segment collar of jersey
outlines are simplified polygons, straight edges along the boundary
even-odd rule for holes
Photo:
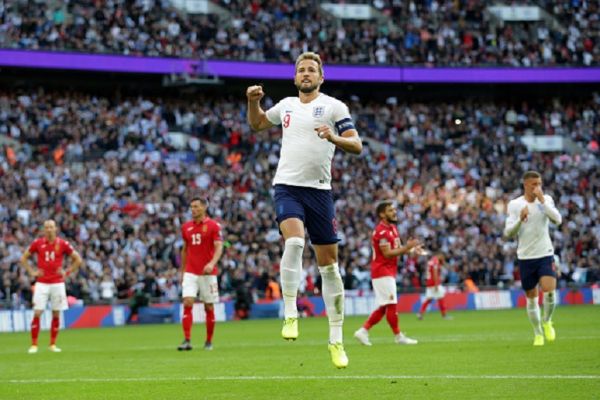
[[[324,94],[320,92],[319,92],[318,96],[314,99],[312,100],[308,103],[304,103],[299,99],[301,98],[297,97],[299,103],[304,106],[308,106],[310,105],[317,100],[322,96],[324,96]]]

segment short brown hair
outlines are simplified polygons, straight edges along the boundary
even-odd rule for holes
[[[393,205],[393,202],[389,200],[385,200],[380,202],[379,202],[376,207],[376,212],[378,217],[380,217],[380,214],[385,212],[386,208]]]
[[[541,174],[539,172],[532,170],[528,170],[530,171],[527,171],[523,174],[522,179],[523,182],[528,179],[535,178],[542,178]]]
[[[296,69],[297,71],[298,65],[301,61],[308,60],[312,60],[314,61],[318,64],[319,70],[320,75],[323,76],[323,71],[322,62],[320,57],[319,54],[312,52],[304,52],[297,57],[295,64],[295,71]]]
[[[205,196],[197,195],[193,197],[192,197],[188,204],[190,204],[196,201],[198,201],[205,205],[209,205],[209,201],[207,197]]]

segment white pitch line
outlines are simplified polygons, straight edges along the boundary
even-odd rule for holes
[[[482,336],[456,335],[454,336],[445,336],[435,337],[431,336],[421,337],[417,337],[420,343],[425,345],[431,343],[460,343],[487,342],[491,340],[498,342],[504,342],[508,341],[513,342],[529,343],[529,336],[525,335],[518,335],[498,336],[488,335]],[[281,339],[276,341],[259,343],[228,343],[218,344],[218,349],[244,348],[267,348],[292,346],[293,345]],[[132,346],[127,349],[131,351],[141,351],[174,350],[174,345],[166,345],[164,346]],[[74,345],[69,347],[65,352],[71,353],[88,353],[107,352],[105,348],[100,349],[98,348],[80,347]],[[560,342],[575,341],[600,340],[600,336],[560,336]],[[303,346],[309,347],[326,345],[326,340],[302,340],[292,344],[296,347]],[[393,339],[381,337],[371,338],[372,343],[393,345]],[[26,353],[26,349],[1,349],[0,354],[13,354]],[[349,343],[356,344],[354,341],[349,340]],[[114,348],[109,350],[114,351]]]
[[[78,378],[18,379],[0,380],[0,383],[19,384],[53,384],[76,383],[108,383],[131,382],[154,382],[205,381],[274,381],[297,380],[409,380],[454,379],[467,380],[501,380],[524,379],[532,380],[543,379],[582,380],[591,380],[600,379],[600,375],[480,375],[476,376],[464,375],[380,375],[366,376],[362,375],[358,376],[347,375],[319,376],[291,376],[224,376],[202,377],[156,377],[122,378]]]

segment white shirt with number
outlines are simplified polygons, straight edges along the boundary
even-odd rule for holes
[[[273,184],[282,184],[331,190],[331,164],[335,149],[335,145],[326,140],[319,137],[314,128],[327,124],[334,133],[340,134],[354,126],[347,106],[343,102],[322,93],[310,103],[302,103],[298,97],[288,97],[283,99],[265,113],[267,118],[273,125],[282,125],[282,144],[280,157]]]
[[[541,258],[554,255],[554,251],[549,232],[549,223],[551,220],[557,224],[560,224],[562,220],[561,216],[554,204],[552,197],[544,194],[545,204],[540,203],[538,199],[531,203],[526,200],[524,195],[510,201],[508,205],[508,217],[505,224],[505,234],[519,222],[521,210],[525,207],[528,207],[528,216],[526,221],[522,222],[517,234],[518,238],[517,256],[520,260]]]

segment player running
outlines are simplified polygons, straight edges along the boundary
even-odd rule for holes
[[[444,257],[442,253],[438,253],[429,260],[427,264],[426,280],[425,284],[426,288],[425,300],[421,305],[420,310],[417,314],[417,319],[422,320],[428,306],[431,302],[437,300],[440,311],[443,319],[449,320],[453,318],[449,315],[447,315],[446,306],[444,299],[445,293],[445,289],[442,285],[441,274],[442,267],[445,261]]]

